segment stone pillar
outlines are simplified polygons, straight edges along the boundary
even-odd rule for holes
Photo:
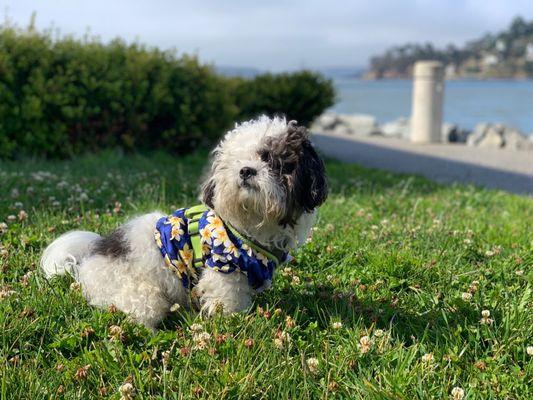
[[[436,143],[441,141],[441,131],[443,108],[444,76],[444,69],[442,63],[437,61],[420,61],[415,64],[414,68],[411,127],[410,140],[416,143]]]

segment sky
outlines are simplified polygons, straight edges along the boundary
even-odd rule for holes
[[[462,45],[467,40],[477,38],[487,32],[496,32],[507,27],[513,17],[520,15],[529,20],[533,19],[533,0],[351,0],[217,0],[7,0],[0,0],[0,11],[6,19],[20,26],[28,26],[32,12],[36,11],[36,25],[38,29],[53,28],[64,34],[72,34],[81,38],[88,31],[106,41],[118,36],[128,41],[135,41],[165,49],[175,49],[179,53],[195,54],[204,62],[222,66],[239,66],[275,71],[311,68],[366,66],[371,56],[379,54],[389,47],[410,42],[431,42],[438,47],[451,43]]]

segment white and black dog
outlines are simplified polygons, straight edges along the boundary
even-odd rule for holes
[[[213,162],[201,190],[201,200],[205,208],[192,217],[184,208],[168,217],[157,211],[134,218],[106,237],[91,232],[77,231],[64,234],[47,247],[41,259],[41,267],[47,277],[69,273],[80,283],[84,294],[90,304],[97,306],[113,305],[132,316],[136,320],[153,329],[163,320],[174,304],[196,308],[209,315],[219,310],[229,313],[245,310],[251,305],[252,294],[270,286],[273,270],[279,263],[287,259],[287,252],[304,243],[313,224],[316,208],[326,200],[327,190],[324,165],[309,140],[307,129],[281,118],[262,117],[240,124],[226,135],[213,152]],[[189,228],[195,224],[201,244],[200,257],[189,235]]]

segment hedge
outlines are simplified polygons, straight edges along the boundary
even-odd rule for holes
[[[249,80],[223,77],[216,74],[211,67],[200,64],[196,58],[148,48],[139,44],[128,44],[118,39],[106,44],[93,40],[76,40],[69,37],[53,40],[49,34],[9,27],[0,29],[0,157],[15,158],[23,156],[67,157],[111,147],[140,150],[163,149],[177,154],[186,153],[214,141],[237,121],[253,117],[263,112],[270,114],[283,114],[302,123],[309,123],[333,103],[334,94],[331,82],[312,72],[305,71],[292,74],[273,75],[267,74]]]

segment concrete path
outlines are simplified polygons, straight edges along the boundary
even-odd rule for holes
[[[473,147],[459,144],[413,144],[405,140],[379,137],[364,137],[348,135],[313,134],[313,141],[317,147],[324,155],[344,161],[359,164],[363,166],[387,170],[393,172],[411,173],[425,176],[430,179],[441,182],[456,182],[471,183],[481,186],[500,189],[519,194],[533,194],[533,152]]]

